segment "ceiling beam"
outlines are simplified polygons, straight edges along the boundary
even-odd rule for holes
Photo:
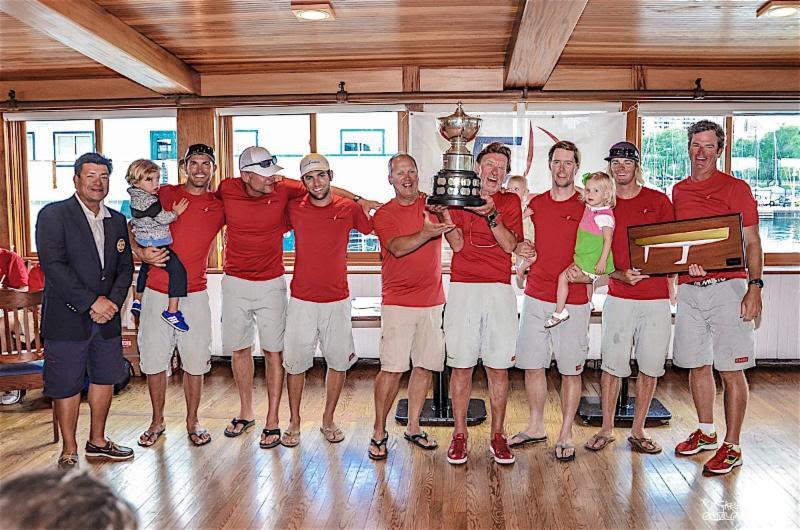
[[[506,54],[505,71],[505,86],[509,88],[518,87],[541,88],[545,85],[557,63],[586,5],[588,0],[523,0],[524,4],[512,34]]]
[[[105,66],[157,93],[166,94],[200,94],[200,83],[198,74],[188,65],[129,26],[90,0],[0,0],[0,10]]]

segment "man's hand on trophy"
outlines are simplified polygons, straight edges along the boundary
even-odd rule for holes
[[[699,265],[695,264],[691,264],[688,269],[689,275],[693,277],[703,277],[707,275],[707,274],[703,267]]]
[[[428,211],[436,215],[440,222],[446,224],[454,224],[450,215],[449,210],[447,205],[427,205],[426,208]]]
[[[423,222],[422,235],[427,239],[432,239],[450,231],[456,226],[451,223],[432,223],[426,214]]]
[[[479,215],[486,217],[491,213],[496,210],[495,204],[491,196],[481,197],[487,202],[481,206],[466,206],[465,209],[473,212]]]

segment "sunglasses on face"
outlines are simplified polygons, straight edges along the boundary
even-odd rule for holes
[[[241,167],[243,169],[249,167],[255,166],[259,166],[263,168],[267,168],[273,165],[277,165],[277,157],[273,156],[272,158],[268,159],[258,162],[251,163]]]

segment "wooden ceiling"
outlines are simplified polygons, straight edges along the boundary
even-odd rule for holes
[[[560,84],[583,68],[606,68],[622,79],[627,75],[619,67],[769,67],[800,68],[800,17],[756,19],[755,12],[764,0],[332,0],[337,19],[314,23],[296,21],[287,0],[0,0],[0,81],[125,77],[160,93],[197,93],[205,76],[218,87],[224,75],[395,68],[402,67],[480,69],[500,70],[504,87],[544,87],[555,70]],[[144,69],[147,75],[132,75]]]

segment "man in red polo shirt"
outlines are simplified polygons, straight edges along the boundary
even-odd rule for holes
[[[153,411],[151,425],[139,438],[139,445],[146,447],[153,445],[165,430],[164,413],[166,386],[166,375],[174,349],[178,347],[184,372],[183,385],[187,406],[186,426],[189,439],[194,445],[205,445],[211,441],[211,434],[199,424],[198,413],[204,374],[210,370],[211,346],[211,313],[207,288],[207,264],[214,239],[224,223],[223,205],[208,188],[216,167],[213,148],[203,144],[195,144],[189,147],[183,160],[186,179],[185,184],[162,186],[159,191],[159,199],[163,207],[167,208],[184,198],[190,202],[188,208],[170,227],[174,241],[172,249],[180,258],[187,272],[189,294],[181,302],[181,311],[193,324],[188,332],[178,332],[161,320],[160,312],[167,302],[168,276],[163,268],[158,266],[151,269],[143,296],[139,332],[140,364],[142,372],[146,374]],[[150,247],[142,248],[136,245],[133,250],[145,261],[154,265],[164,264],[164,251]]]
[[[616,222],[612,242],[615,270],[609,279],[608,294],[603,308],[601,353],[602,359],[601,394],[603,421],[601,429],[585,443],[587,449],[598,451],[613,441],[614,415],[621,378],[631,376],[630,355],[633,346],[639,371],[636,381],[636,405],[629,443],[639,452],[654,454],[662,451],[659,444],[646,435],[644,426],[658,378],[664,374],[664,365],[668,354],[672,323],[669,299],[672,279],[665,276],[651,277],[631,269],[627,232],[629,226],[672,221],[674,217],[672,205],[664,193],[644,186],[639,150],[630,142],[619,142],[610,148],[608,172],[615,179],[617,199],[614,214]]]
[[[562,413],[562,424],[555,450],[556,458],[561,461],[570,461],[575,459],[575,448],[572,442],[572,424],[579,404],[581,388],[581,376],[588,351],[588,330],[590,309],[586,285],[579,283],[570,283],[567,302],[570,318],[557,327],[545,328],[544,324],[555,309],[558,275],[572,263],[578,227],[585,208],[575,188],[575,179],[580,163],[580,152],[573,142],[559,141],[551,147],[548,156],[552,180],[552,189],[535,197],[529,204],[535,231],[535,260],[528,273],[516,349],[516,367],[525,370],[525,382],[530,415],[528,428],[511,438],[513,447],[546,441],[543,417],[547,388],[545,372],[554,355],[562,381],[560,393]]]
[[[350,232],[353,228],[364,234],[372,233],[372,223],[357,203],[349,199],[333,195],[331,189],[332,172],[326,158],[315,153],[304,156],[300,163],[301,180],[309,193],[302,198],[292,201],[288,206],[290,224],[294,228],[296,240],[295,265],[290,287],[291,295],[287,311],[283,361],[286,372],[290,414],[289,426],[282,436],[281,443],[289,448],[298,445],[300,438],[300,408],[306,371],[312,367],[314,355],[318,344],[327,364],[326,399],[320,430],[329,443],[338,443],[344,439],[344,433],[334,424],[334,413],[347,371],[356,362],[351,325],[351,307],[348,288],[346,255]]]
[[[489,387],[491,410],[491,435],[490,450],[496,463],[513,464],[514,456],[509,448],[504,431],[504,423],[508,391],[508,368],[513,367],[516,334],[518,321],[515,294],[511,285],[511,253],[522,239],[523,230],[520,199],[515,194],[501,192],[501,185],[509,170],[511,151],[499,141],[486,146],[476,158],[476,171],[481,179],[481,192],[486,202],[485,206],[462,209],[450,209],[450,215],[456,227],[445,235],[453,251],[450,289],[444,317],[447,364],[452,368],[450,387],[455,427],[447,457],[450,464],[464,464],[468,459],[466,422],[474,368],[480,357],[486,370]]]
[[[289,201],[305,196],[306,188],[300,181],[281,177],[279,173],[283,168],[277,164],[277,159],[264,147],[252,146],[245,149],[239,157],[240,178],[224,179],[215,194],[223,201],[226,223],[226,237],[224,271],[222,282],[222,351],[232,355],[232,369],[240,400],[239,412],[224,431],[226,437],[236,437],[255,424],[252,395],[254,370],[252,351],[256,330],[266,362],[268,409],[264,428],[261,434],[260,447],[267,449],[280,445],[279,409],[284,377],[282,358],[287,301],[282,248],[283,234],[289,230],[286,217]],[[345,190],[331,187],[334,194],[354,200],[367,212],[380,204],[357,196]]]
[[[757,204],[747,183],[716,169],[717,161],[724,151],[725,133],[718,124],[702,119],[688,128],[688,148],[692,174],[674,186],[672,193],[675,215],[678,220],[736,213],[741,213],[747,268],[708,273],[695,263],[689,266],[689,274],[679,275],[678,302],[673,353],[675,365],[690,369],[689,382],[698,416],[698,428],[683,442],[677,444],[676,453],[680,455],[692,455],[704,450],[719,450],[704,466],[704,472],[724,475],[742,464],[739,438],[748,400],[748,387],[744,370],[755,365],[754,321],[762,311],[762,282],[763,257],[759,233]],[[726,432],[723,444],[718,444],[713,415],[716,390],[712,369],[717,368],[722,379]]]
[[[384,460],[387,455],[386,419],[397,395],[402,375],[413,366],[408,385],[408,424],[403,438],[423,449],[436,449],[437,443],[420,429],[419,418],[431,380],[431,371],[442,371],[444,366],[444,338],[442,330],[442,316],[444,300],[441,271],[441,235],[454,227],[446,207],[426,207],[424,196],[419,193],[416,161],[409,155],[400,152],[389,159],[389,181],[395,191],[396,197],[376,211],[374,219],[375,231],[381,242],[382,265],[381,270],[382,292],[380,360],[381,370],[375,380],[375,423],[368,456],[375,460]],[[429,209],[439,214],[429,213]]]

